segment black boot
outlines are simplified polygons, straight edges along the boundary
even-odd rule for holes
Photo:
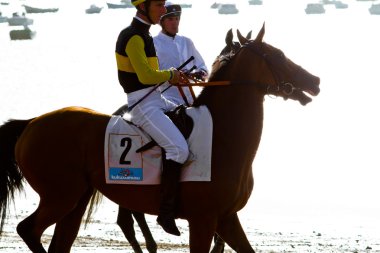
[[[181,172],[182,164],[171,160],[163,160],[163,171],[161,179],[161,194],[159,214],[157,218],[158,225],[159,223],[167,233],[179,236],[180,232],[177,227],[175,223],[175,217],[178,204],[179,185],[179,181]]]

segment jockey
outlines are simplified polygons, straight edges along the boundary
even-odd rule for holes
[[[118,76],[119,82],[127,95],[128,105],[133,105],[153,89],[153,85],[167,81],[174,84],[185,82],[184,75],[179,71],[173,68],[165,70],[159,70],[157,57],[152,37],[149,32],[150,26],[158,23],[162,15],[166,13],[165,0],[131,0],[132,4],[137,8],[136,14],[129,26],[121,31],[117,40],[115,52],[118,70]],[[188,145],[182,134],[169,118],[163,113],[176,107],[174,104],[163,98],[158,90],[154,91],[138,103],[130,112],[132,123],[140,127],[151,136],[164,151],[163,168],[161,183],[161,192],[159,213],[157,221],[163,228],[168,233],[179,236],[180,232],[177,227],[175,222],[176,208],[178,205],[179,181],[182,165],[187,160],[189,153]]]
[[[182,10],[180,5],[169,2],[166,2],[165,6],[168,12],[161,17],[160,22],[161,30],[158,35],[153,38],[157,54],[159,61],[160,69],[166,69],[172,67],[178,66],[194,55],[194,60],[190,63],[196,66],[192,73],[193,76],[203,81],[207,78],[208,72],[205,62],[200,54],[194,45],[193,41],[188,37],[178,34],[181,15]],[[158,88],[163,91],[162,95],[169,100],[179,105],[185,102],[180,93],[177,87],[173,86],[168,89],[169,83],[166,83]],[[193,103],[193,98],[191,93],[189,87],[181,87],[190,105]],[[193,65],[187,65],[191,68]]]

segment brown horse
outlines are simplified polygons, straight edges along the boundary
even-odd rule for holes
[[[241,226],[237,213],[246,205],[253,188],[252,163],[259,145],[263,126],[263,107],[265,95],[269,94],[299,101],[303,106],[313,100],[305,93],[316,96],[319,92],[319,78],[312,75],[286,57],[282,51],[262,41],[265,32],[264,25],[255,40],[245,42],[235,55],[228,57],[217,57],[209,81],[228,80],[231,85],[206,87],[195,101],[193,106],[207,106],[213,118],[212,182],[181,182],[180,195],[180,203],[178,217],[188,221],[190,237],[190,253],[208,253],[214,234],[217,233],[236,252],[254,252]],[[40,202],[35,212],[18,224],[17,231],[33,253],[46,252],[40,241],[42,233],[52,224],[56,224],[53,237],[49,247],[49,252],[68,252],[76,236],[87,205],[95,189],[124,208],[154,215],[158,215],[160,185],[143,186],[106,184],[104,166],[104,132],[111,115],[102,114],[85,108],[71,107],[51,112],[30,120],[13,120],[0,127],[0,200],[2,225],[6,216],[7,205],[12,198],[14,191],[22,186],[22,176],[40,196]]]
[[[145,215],[142,213],[129,210],[120,206],[119,206],[117,219],[117,223],[121,229],[134,251],[134,253],[142,253],[142,250],[137,240],[135,235],[134,224],[134,220],[136,220],[142,232],[145,239],[147,249],[149,253],[153,253],[157,252],[157,245],[146,222]],[[245,38],[240,34],[239,30],[236,31],[240,42],[233,41],[233,33],[231,28],[227,33],[225,39],[226,45],[221,51],[220,55],[227,55],[234,54],[240,49],[241,45],[240,41],[245,41],[251,39],[251,35],[252,31],[247,34]],[[214,242],[214,246],[210,253],[223,253],[225,244],[223,240],[215,233]],[[128,110],[128,105],[123,105],[117,110],[112,114],[123,116]]]

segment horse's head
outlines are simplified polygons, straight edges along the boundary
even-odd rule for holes
[[[238,79],[244,78],[244,81],[253,80],[252,84],[258,84],[263,85],[267,93],[277,96],[281,96],[285,99],[289,98],[298,101],[303,105],[305,105],[313,100],[305,93],[316,97],[320,91],[319,86],[320,80],[319,78],[311,74],[300,66],[296,64],[288,58],[285,55],[282,51],[264,42],[263,39],[265,32],[265,23],[254,41],[243,37],[238,31],[238,35],[241,47],[234,57],[241,65],[241,73],[236,73],[241,77]]]
[[[214,62],[209,81],[218,80],[231,80],[231,85],[238,84],[246,84],[255,85],[260,88],[266,94],[283,97],[284,99],[288,98],[299,101],[303,106],[312,101],[312,100],[307,94],[314,96],[318,95],[320,79],[307,71],[286,57],[282,51],[264,42],[263,39],[265,32],[265,23],[257,36],[255,40],[250,40],[249,36],[245,37],[237,30],[239,42],[233,42],[232,30],[228,31],[226,38],[226,46]]]

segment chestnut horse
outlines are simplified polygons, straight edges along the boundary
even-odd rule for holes
[[[230,81],[230,85],[205,87],[194,103],[193,107],[206,106],[213,117],[212,182],[181,182],[178,218],[185,219],[189,222],[189,244],[191,253],[208,253],[215,232],[236,252],[254,252],[243,230],[237,214],[247,203],[253,188],[252,163],[259,145],[263,126],[263,116],[264,96],[269,94],[299,101],[303,106],[312,101],[308,94],[315,96],[319,93],[319,78],[311,74],[285,56],[282,51],[264,42],[263,37],[265,32],[264,25],[254,40],[245,42],[235,54],[228,57],[219,57],[215,60],[209,81]],[[37,210],[17,225],[17,232],[33,253],[46,253],[40,241],[43,233],[50,225],[56,224],[53,237],[49,247],[49,252],[69,252],[78,232],[82,216],[95,189],[124,208],[154,215],[158,215],[160,188],[159,184],[146,186],[106,184],[104,165],[104,132],[111,116],[80,107],[70,107],[54,111],[29,120],[15,120],[5,123],[0,129],[0,210],[3,226],[9,202],[14,198],[14,192],[22,187],[24,177],[41,198]]]
[[[149,253],[157,253],[157,245],[146,222],[145,215],[142,213],[133,211],[119,206],[117,219],[117,223],[121,229],[133,249],[134,253],[142,253],[142,250],[137,240],[135,235],[134,224],[134,219],[136,220],[143,234],[146,243],[146,247]],[[237,34],[240,42],[233,41],[233,33],[231,28],[227,33],[225,39],[226,45],[221,51],[220,55],[227,55],[236,53],[236,51],[240,49],[241,45],[240,41],[245,41],[251,39],[251,30],[244,39],[239,30],[237,30]],[[223,253],[225,244],[223,240],[215,233],[214,242],[214,246],[210,253]],[[112,114],[122,116],[126,113],[128,109],[128,105],[123,105],[117,110]]]

